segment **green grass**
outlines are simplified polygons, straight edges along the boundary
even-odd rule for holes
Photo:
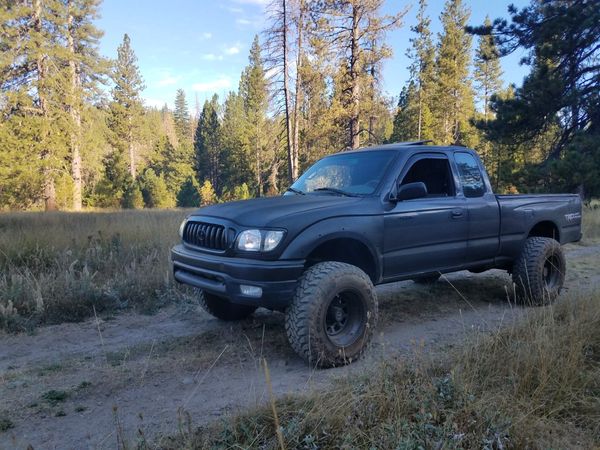
[[[490,335],[479,334],[449,355],[430,358],[421,355],[412,360],[389,361],[361,376],[346,377],[336,381],[331,389],[305,396],[297,395],[278,399],[275,403],[285,447],[297,449],[368,449],[471,448],[475,449],[524,448],[596,448],[600,442],[600,294],[584,298],[567,298],[554,306],[535,310],[523,321]],[[265,405],[216,424],[194,430],[182,425],[178,434],[153,444],[143,443],[140,448],[185,449],[279,448],[271,406]]]
[[[69,393],[63,390],[51,390],[46,392],[42,395],[42,399],[48,402],[51,406],[55,406],[59,403],[66,401],[69,396]]]
[[[19,331],[30,330],[39,324],[81,320],[94,314],[129,309],[152,311],[165,304],[181,299],[188,292],[173,283],[169,258],[169,249],[178,240],[177,231],[181,221],[188,211],[180,210],[130,211],[81,213],[20,213],[0,214],[0,329]]]

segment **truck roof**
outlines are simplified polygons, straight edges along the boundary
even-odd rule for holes
[[[444,146],[434,145],[427,145],[432,141],[428,140],[421,141],[415,141],[401,142],[377,145],[339,152],[334,155],[341,154],[374,151],[382,150],[391,151],[424,150],[441,151],[453,150],[472,151],[472,149],[457,145]]]

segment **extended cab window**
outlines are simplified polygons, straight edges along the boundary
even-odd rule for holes
[[[455,159],[458,169],[460,181],[463,188],[464,195],[469,198],[480,197],[484,195],[486,191],[484,180],[478,164],[474,157],[468,153],[458,152],[455,155]]]
[[[405,184],[417,182],[422,182],[427,186],[428,197],[453,197],[455,194],[454,183],[452,179],[452,173],[447,158],[423,158],[413,163],[409,170],[404,177],[401,184]]]

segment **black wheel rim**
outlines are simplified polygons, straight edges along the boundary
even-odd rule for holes
[[[366,321],[366,313],[363,301],[358,293],[351,291],[342,291],[336,295],[330,300],[324,320],[326,335],[333,344],[339,347],[346,347],[351,345],[357,341],[363,333]]]
[[[545,286],[548,291],[552,291],[558,287],[561,274],[560,269],[560,262],[558,257],[554,254],[549,256],[545,259],[543,268],[542,277],[544,281]]]

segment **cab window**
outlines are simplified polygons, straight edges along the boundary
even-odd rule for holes
[[[428,198],[445,197],[453,197],[455,194],[455,188],[449,163],[446,158],[423,158],[414,162],[404,177],[401,184],[402,185],[415,182],[423,182],[427,188]]]
[[[458,169],[459,177],[465,197],[469,198],[480,197],[484,195],[486,191],[486,189],[482,174],[478,164],[474,157],[470,154],[462,152],[457,152],[455,155],[455,159]]]

